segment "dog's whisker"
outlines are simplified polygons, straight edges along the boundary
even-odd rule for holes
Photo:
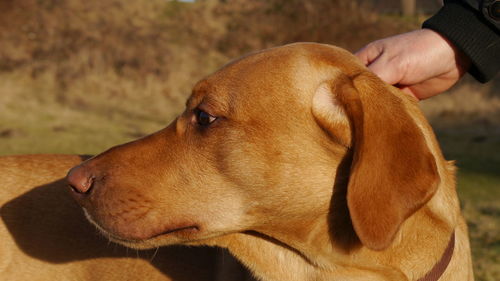
[[[153,261],[157,254],[158,254],[159,250],[160,247],[156,247],[156,248],[152,256],[149,260],[151,262]]]

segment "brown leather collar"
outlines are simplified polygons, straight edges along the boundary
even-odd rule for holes
[[[449,242],[447,247],[444,252],[441,258],[427,274],[418,280],[419,281],[438,281],[448,266],[454,251],[455,245],[455,231],[453,231]]]

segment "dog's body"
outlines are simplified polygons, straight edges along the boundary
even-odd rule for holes
[[[0,156],[0,173],[2,181],[0,192],[0,238],[0,281],[64,281],[135,281],[139,280],[156,281],[187,281],[244,280],[246,272],[225,252],[215,248],[203,248],[169,247],[147,251],[137,251],[114,244],[98,233],[86,220],[81,210],[74,202],[67,189],[67,184],[63,179],[69,169],[80,163],[82,157],[67,155],[28,155],[24,156]],[[224,265],[230,265],[229,269],[220,267]]]
[[[444,160],[431,129],[412,98],[381,82],[351,55],[337,48],[316,44],[294,44],[253,54],[230,64],[197,84],[183,114],[165,129],[138,141],[116,147],[77,166],[67,175],[75,198],[82,206],[88,218],[110,239],[135,248],[150,248],[175,244],[220,246],[228,249],[264,281],[297,280],[420,280],[441,261],[452,244],[451,259],[439,273],[439,281],[473,280],[466,225],[461,215],[455,189],[453,165]],[[0,159],[0,176],[7,177],[9,186],[31,186],[45,184],[62,176],[63,170],[79,161],[75,158],[54,158],[54,167],[46,170],[52,177],[34,174],[36,169],[22,163],[31,161],[32,157]],[[14,243],[9,243],[5,251],[15,260],[21,254]],[[8,188],[2,200],[7,201],[19,195],[22,190]],[[114,268],[122,261],[115,257],[96,264]],[[9,216],[3,213],[8,203],[2,207],[2,218],[9,229]],[[32,175],[34,180],[23,175],[23,170]],[[8,229],[16,241],[16,232]],[[201,280],[176,278],[172,280]]]

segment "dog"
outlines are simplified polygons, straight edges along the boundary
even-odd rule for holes
[[[466,224],[461,214],[455,187],[455,166],[444,159],[432,130],[419,109],[416,99],[384,83],[348,52],[336,47],[313,43],[297,43],[254,53],[234,61],[196,84],[183,113],[164,129],[144,138],[112,148],[83,162],[76,156],[21,156],[0,159],[0,174],[7,179],[7,186],[36,186],[60,179],[65,169],[76,164],[66,176],[71,195],[81,207],[89,221],[108,239],[134,249],[154,249],[168,245],[215,246],[227,249],[236,257],[261,281],[299,280],[415,280],[424,281],[473,280],[470,250]],[[127,267],[128,257],[121,266],[121,255],[109,257],[109,249],[89,247],[82,243],[81,253],[60,253],[72,256],[98,252],[106,259],[92,259],[93,265],[84,268],[97,275],[99,268],[117,273],[117,268]],[[24,221],[9,227],[15,200],[2,205],[3,236],[29,235],[37,236],[36,232],[10,230],[33,227]],[[63,227],[70,225],[72,230],[60,239],[98,239],[86,231],[79,232],[82,221],[57,221]],[[203,280],[187,271],[166,277],[175,280]],[[14,241],[1,250],[14,261],[19,254]],[[218,266],[204,262],[213,257],[197,255],[203,262],[198,270],[212,270]],[[33,220],[38,225],[57,218],[43,216]],[[62,209],[75,212],[75,208],[61,198]],[[1,198],[20,196],[18,191],[12,191]],[[38,165],[47,165],[40,174]],[[44,199],[33,195],[32,201]],[[174,248],[181,253],[187,248]],[[152,266],[146,262],[138,267]]]

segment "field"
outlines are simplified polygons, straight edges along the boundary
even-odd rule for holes
[[[366,12],[367,8],[351,1],[334,1],[318,0],[314,2],[285,0],[261,1],[200,1],[193,4],[160,1],[129,1],[127,6],[116,0],[98,1],[69,0],[53,1],[20,0],[16,1],[0,1],[0,10],[4,11],[0,21],[0,134],[0,155],[32,153],[67,153],[94,154],[114,145],[146,135],[165,126],[180,112],[193,84],[231,59],[250,51],[296,41],[314,41],[335,44],[353,51],[374,39],[418,28],[421,19],[408,19]],[[480,281],[500,280],[500,138],[500,78],[482,86],[468,77],[447,93],[421,103],[422,108],[434,127],[446,157],[458,161],[458,190],[471,235],[476,279]]]

